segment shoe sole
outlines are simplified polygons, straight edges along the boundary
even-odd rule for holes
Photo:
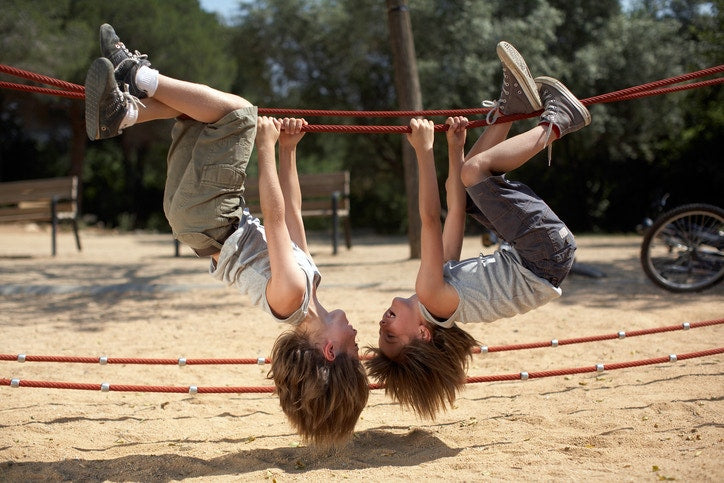
[[[107,96],[115,82],[113,71],[113,67],[110,61],[105,58],[97,58],[91,65],[87,74],[85,82],[85,114],[86,130],[88,137],[92,140],[96,140],[101,139],[100,134],[100,101]]]
[[[115,44],[121,41],[110,24],[102,24],[99,30],[99,38],[100,42],[101,55],[108,58],[114,49]]]
[[[572,92],[562,83],[556,79],[546,76],[535,77],[536,84],[543,84],[551,86],[561,92],[566,99],[574,106],[575,106],[584,119],[584,126],[588,126],[591,121],[591,116],[588,110]]]
[[[536,111],[542,109],[542,105],[535,82],[521,54],[510,44],[504,41],[500,41],[496,48],[498,56],[503,64],[508,68],[517,80],[528,100]]]

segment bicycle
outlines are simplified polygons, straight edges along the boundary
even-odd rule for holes
[[[711,287],[721,282],[724,277],[724,209],[714,205],[699,203],[693,203],[680,206],[664,212],[653,222],[644,228],[644,234],[640,254],[640,258],[643,269],[648,278],[658,286],[672,292],[697,292]]]

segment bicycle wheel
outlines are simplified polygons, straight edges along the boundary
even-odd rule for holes
[[[649,229],[643,239],[640,256],[643,269],[649,279],[659,286],[673,292],[691,292],[703,290],[716,284],[724,278],[724,209],[709,204],[688,204],[676,208],[661,215]]]

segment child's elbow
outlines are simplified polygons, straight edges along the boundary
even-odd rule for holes
[[[417,295],[420,302],[424,305],[434,302],[436,296],[439,292],[435,287],[435,285],[430,283],[429,280],[423,279],[417,279],[415,286],[415,291]]]

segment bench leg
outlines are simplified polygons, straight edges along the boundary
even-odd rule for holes
[[[52,230],[51,239],[51,250],[52,256],[56,256],[56,238],[58,222],[57,215],[57,203],[58,199],[54,196],[51,201],[51,222]]]
[[[351,229],[350,224],[349,217],[345,217],[343,223],[344,223],[344,227],[346,246],[348,250],[351,249],[352,244],[351,241]]]
[[[333,255],[337,255],[338,251],[339,220],[338,209],[340,194],[337,190],[332,195],[332,239]]]
[[[76,219],[72,219],[72,224],[75,237],[76,245],[78,252],[82,251],[81,246],[78,229],[78,224]]]

